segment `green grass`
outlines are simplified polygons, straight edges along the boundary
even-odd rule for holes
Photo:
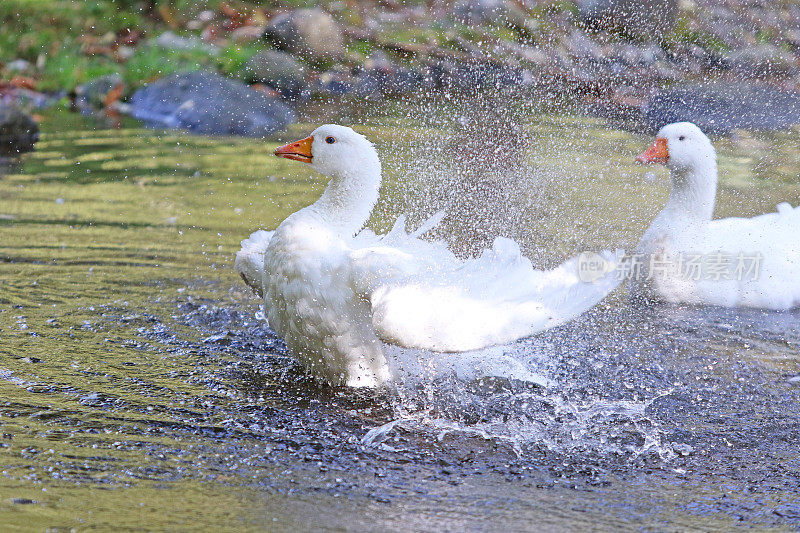
[[[137,46],[134,54],[128,61],[119,62],[102,55],[85,55],[81,50],[83,35],[101,39],[126,28],[142,29],[150,36],[157,35],[170,28],[157,15],[153,15],[146,1],[134,0],[111,1],[107,0],[76,1],[56,0],[3,0],[0,4],[0,64],[22,58],[36,65],[36,76],[41,90],[70,90],[82,83],[106,74],[119,73],[132,89],[157,77],[177,71],[212,68],[227,74],[237,72],[247,59],[259,49],[254,45],[229,45],[221,49],[219,55],[211,55],[202,50],[170,50],[148,45]],[[182,21],[189,20],[198,11],[218,7],[220,0],[200,1],[156,1],[156,9],[162,5]]]
[[[728,51],[729,47],[723,42],[714,36],[693,28],[690,19],[685,16],[680,16],[676,22],[675,27],[665,39],[665,44],[667,47],[677,44],[694,44],[708,50],[712,50],[720,53]]]
[[[47,56],[41,71],[41,81],[38,87],[42,90],[70,90],[81,84],[101,76],[115,73],[120,74],[130,90],[155,79],[173,72],[204,69],[213,69],[229,75],[237,73],[249,57],[258,51],[257,47],[250,45],[230,45],[221,49],[218,55],[212,56],[202,50],[167,50],[154,45],[145,45],[137,47],[134,55],[124,65],[102,56],[87,56],[75,53],[69,46],[65,45]]]
[[[78,38],[82,35],[112,32],[128,27],[141,27],[146,26],[143,13],[132,10],[121,9],[112,2],[105,0],[78,2],[63,0],[3,0],[0,4],[0,62],[18,58],[35,61],[41,53],[48,55],[67,45],[76,47]]]

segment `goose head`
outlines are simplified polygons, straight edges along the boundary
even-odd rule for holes
[[[670,171],[672,186],[667,204],[651,226],[660,229],[664,227],[686,231],[686,225],[697,228],[711,220],[714,208],[717,180],[716,152],[708,137],[694,124],[687,122],[668,124],[660,129],[653,145],[635,160],[640,163],[664,163]]]
[[[287,144],[276,149],[274,154],[279,157],[303,162],[308,164],[321,173],[328,176],[356,176],[370,171],[380,173],[380,166],[375,148],[369,140],[349,127],[332,124],[328,124],[316,128],[309,137]]]
[[[319,172],[331,178],[325,190],[319,199],[303,211],[330,230],[345,235],[354,236],[367,221],[377,200],[381,181],[381,166],[377,151],[371,142],[362,135],[348,127],[330,124],[317,127],[309,137],[280,147],[275,150],[275,155],[281,157],[306,163]]]
[[[695,172],[715,167],[716,157],[716,152],[710,140],[697,126],[689,122],[680,122],[667,125],[661,128],[657,134],[654,144],[643,153],[637,157],[636,162],[644,164],[660,163],[666,165],[671,171],[680,173]]]

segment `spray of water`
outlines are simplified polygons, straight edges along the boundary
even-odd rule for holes
[[[497,235],[515,239],[534,263],[546,268],[566,258],[553,253],[552,235],[541,235],[536,230],[547,217],[565,217],[564,213],[553,213],[552,197],[565,189],[582,187],[581,178],[567,175],[556,163],[544,166],[533,161],[551,160],[557,162],[566,143],[581,144],[580,128],[571,127],[562,137],[536,128],[532,119],[540,115],[542,106],[530,92],[487,76],[484,82],[457,93],[445,89],[429,97],[403,103],[406,117],[384,119],[381,151],[388,180],[378,212],[390,221],[399,213],[408,215],[412,223],[442,209],[447,215],[434,238],[444,240],[461,257],[477,256]],[[388,447],[390,436],[400,429],[427,432],[441,439],[454,434],[475,435],[505,443],[520,455],[539,447],[558,453],[611,455],[633,459],[645,454],[667,460],[675,455],[657,423],[646,413],[649,406],[667,391],[622,395],[587,394],[588,380],[574,368],[589,362],[576,359],[574,345],[582,342],[600,367],[603,354],[591,353],[592,339],[576,329],[578,336],[558,338],[563,332],[486,350],[457,354],[433,354],[387,346],[396,381],[393,388],[395,419],[366,433],[364,445]],[[586,224],[566,224],[560,238],[573,242],[593,242]],[[577,211],[568,215],[578,219],[585,215]]]

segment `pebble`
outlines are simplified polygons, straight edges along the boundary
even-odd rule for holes
[[[13,72],[24,72],[30,70],[32,67],[31,63],[23,59],[18,59],[10,62],[5,65],[6,70]]]

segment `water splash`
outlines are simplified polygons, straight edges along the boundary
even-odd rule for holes
[[[462,381],[455,372],[448,378],[430,379],[415,379],[396,384],[397,399],[394,405],[395,413],[403,417],[369,431],[363,440],[366,445],[385,441],[389,432],[400,426],[407,430],[434,434],[440,440],[449,435],[473,435],[509,445],[519,457],[540,454],[542,450],[587,461],[598,458],[634,461],[641,456],[656,457],[665,463],[677,456],[661,424],[649,410],[653,403],[673,392],[668,390],[646,399],[583,398],[587,384],[582,383],[564,387],[549,379],[548,386],[542,386],[538,383],[499,377],[486,377]]]

